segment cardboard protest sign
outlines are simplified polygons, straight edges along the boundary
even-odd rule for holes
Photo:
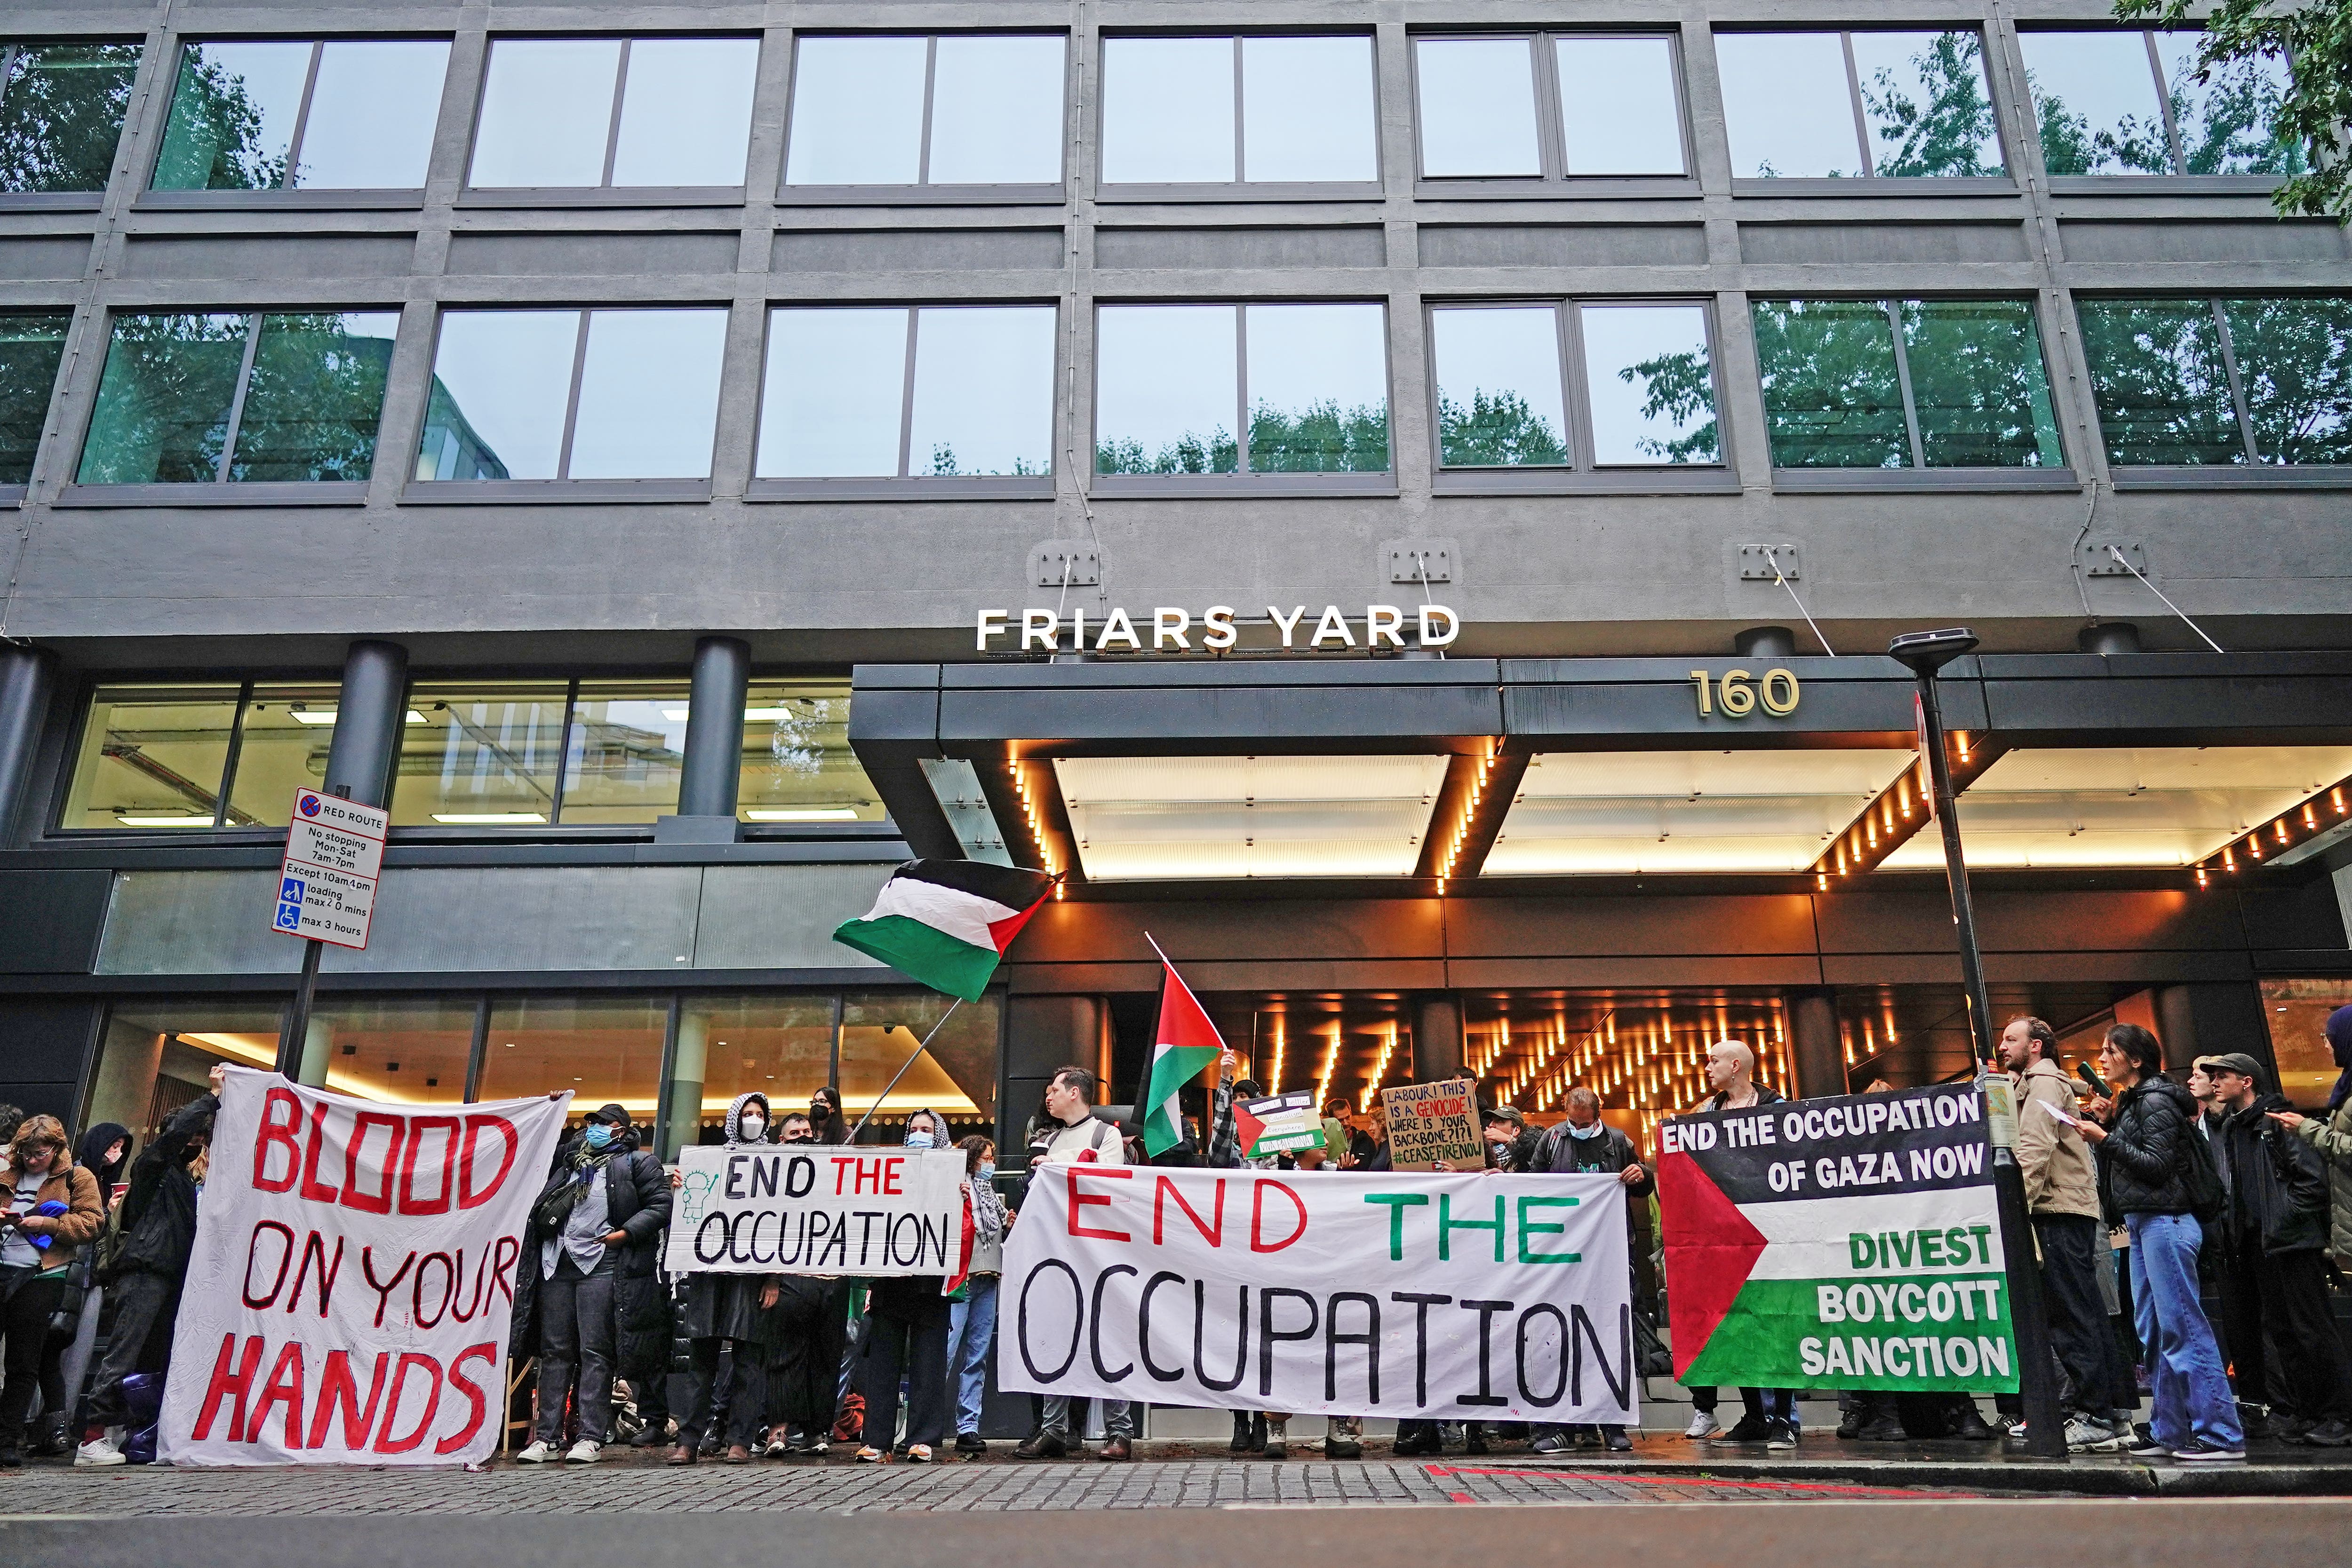
[[[1382,1088],[1381,1093],[1387,1122],[1391,1166],[1398,1171],[1429,1171],[1441,1160],[1457,1168],[1483,1169],[1486,1156],[1476,1111],[1475,1082],[1466,1079]]]
[[[1676,1377],[1685,1384],[1911,1391],[2012,1392],[2018,1367],[1982,1098],[1972,1084],[1769,1104],[1676,1118],[1664,1124],[1657,1174]]]
[[[1074,1165],[1049,1166],[1034,1181],[1006,1245],[997,1341],[998,1385],[1006,1390],[1138,1399],[1196,1406],[1400,1417],[1626,1424],[1638,1420],[1623,1187],[1612,1176],[1365,1175]]]
[[[962,1271],[962,1197],[966,1158],[961,1150],[759,1145],[688,1147],[679,1153],[680,1183],[663,1262],[672,1273],[713,1272],[853,1275],[865,1277],[955,1276]]]
[[[1261,1157],[1328,1145],[1313,1092],[1304,1091],[1236,1103],[1236,1134],[1244,1157]]]
[[[278,1074],[231,1067],[226,1075],[162,1410],[159,1458],[183,1466],[318,1464],[450,1465],[484,1461],[497,1447],[503,1421],[506,1358],[518,1270],[536,1265],[521,1252],[530,1205],[544,1186],[571,1096],[430,1107],[379,1103],[289,1083]]]

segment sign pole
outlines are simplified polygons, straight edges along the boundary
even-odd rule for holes
[[[288,1080],[298,1082],[324,944],[316,938],[307,938],[298,983],[287,1028],[279,1047],[277,1071]]]
[[[1942,665],[1976,647],[1978,640],[1970,631],[1958,628],[1896,637],[1888,653],[1913,671],[1916,679],[1919,730],[1934,811],[1941,834],[1978,1077],[1991,1143],[1993,1176],[2019,1359],[2020,1394],[2026,1424],[2025,1449],[2034,1456],[2063,1460],[2067,1452],[2036,1246],[2014,1150],[2015,1113],[2011,1087],[1996,1071],[1989,997],[1983,973],[1940,709],[1937,676]]]

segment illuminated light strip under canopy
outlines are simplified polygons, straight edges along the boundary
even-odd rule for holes
[[[1532,759],[1483,872],[1487,875],[1803,872],[1872,799],[1908,766],[1914,754],[1907,750],[1664,751],[1543,754]]]
[[[2352,774],[2352,747],[2220,747],[2091,749],[2021,747],[2002,755],[1958,800],[1964,850],[1971,867],[2189,867]],[[1941,835],[1924,830],[1882,862],[1885,870],[1941,869]]]
[[[1413,873],[1447,762],[1442,755],[1338,757],[1061,758],[1053,763],[1086,875],[1090,881],[1175,880],[1362,876],[1406,877]]]

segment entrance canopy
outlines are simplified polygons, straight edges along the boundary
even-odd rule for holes
[[[1887,658],[1486,660],[1183,658],[859,667],[855,675],[850,741],[908,841],[920,853],[992,859],[1066,874],[1066,896],[1161,895],[1202,883],[1334,883],[1394,894],[1500,891],[1600,878],[1730,878],[1827,889],[1853,879],[1940,871],[1942,849],[1927,808],[1910,674]],[[2352,659],[2331,654],[1975,655],[1947,667],[1942,690],[1964,843],[1972,864],[1989,871],[2172,873],[2192,885],[2304,863],[2352,829]]]

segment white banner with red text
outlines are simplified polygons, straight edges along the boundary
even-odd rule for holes
[[[486,1460],[499,1442],[516,1274],[531,1203],[544,1186],[571,1095],[440,1107],[384,1103],[292,1084],[277,1074],[232,1067],[225,1077],[162,1412],[159,1460],[184,1466],[322,1464],[446,1466]]]
[[[1319,1173],[1084,1166],[1040,1166],[1006,1242],[997,1341],[998,1383],[1004,1389],[1211,1407],[1433,1419],[1627,1424],[1639,1420],[1623,1188],[1614,1176]]]
[[[757,1145],[688,1147],[679,1152],[680,1184],[663,1263],[671,1273],[733,1272],[891,1277],[961,1275],[964,1266],[963,1194],[967,1162],[962,1149]]]

